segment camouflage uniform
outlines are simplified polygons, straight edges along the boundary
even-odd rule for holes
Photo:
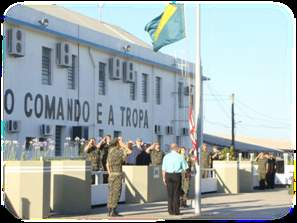
[[[109,145],[105,143],[106,144],[101,145],[100,150],[100,159],[101,165],[103,168],[105,172],[107,170],[106,165],[108,153]]]
[[[154,149],[150,151],[151,165],[160,165],[162,164],[162,160],[164,155],[163,151],[161,149],[158,151]]]
[[[191,167],[192,163],[190,157],[190,156],[184,158],[187,160],[187,161],[189,168],[185,171],[182,172],[182,182],[181,187],[182,191],[181,202],[182,200],[181,204],[184,205],[186,204],[186,200],[188,199],[188,194],[190,185],[191,171]]]
[[[268,161],[267,158],[259,158],[257,162],[258,163],[258,167],[259,183],[260,189],[264,189],[265,187],[266,171],[266,165]]]
[[[93,171],[97,171],[101,168],[100,155],[100,151],[96,146],[92,146],[87,153],[88,153],[87,158],[87,160],[91,161],[92,169]]]
[[[209,159],[209,155],[207,151],[203,151],[202,149],[201,154],[201,168],[209,168],[209,162],[208,164]],[[202,178],[207,178],[207,176],[208,172],[206,170],[202,170],[201,172],[202,174]]]
[[[111,147],[109,150],[108,154],[107,161],[109,165],[110,174],[108,180],[109,195],[108,198],[108,208],[116,208],[118,204],[120,198],[122,185],[122,180],[123,176],[122,171],[122,165],[125,160],[127,156],[126,152],[125,152],[117,147]]]

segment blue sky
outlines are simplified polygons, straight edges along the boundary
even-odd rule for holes
[[[235,118],[237,123],[236,131],[237,135],[256,137],[256,138],[291,139],[292,83],[292,59],[291,52],[293,41],[293,20],[288,10],[283,6],[272,4],[205,4],[201,5],[201,26],[200,30],[201,40],[201,55],[204,75],[210,77],[210,81],[205,82],[204,93],[204,129],[206,133],[231,135],[231,119],[230,115],[231,105],[230,94],[235,93]],[[163,11],[165,4],[114,4],[104,3],[101,17],[103,21],[119,26],[143,40],[150,43],[149,35],[144,31],[144,26]],[[164,47],[159,51],[172,55],[177,55],[191,61],[195,61],[196,28],[196,11],[193,4],[185,4],[186,31],[187,37],[177,43]],[[99,15],[98,5],[78,5],[68,4],[63,6],[97,19]]]

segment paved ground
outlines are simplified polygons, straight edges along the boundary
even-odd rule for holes
[[[243,193],[230,195],[215,193],[202,195],[202,211],[200,216],[195,216],[193,208],[181,208],[182,216],[170,216],[167,212],[167,202],[159,202],[143,204],[120,204],[118,210],[118,211],[125,216],[114,218],[108,218],[106,214],[106,206],[94,208],[92,208],[92,212],[88,215],[71,216],[53,215],[50,219],[56,219],[54,218],[62,219],[64,218],[68,220],[72,219],[81,220],[85,219],[88,220],[101,220],[105,219],[120,220],[144,220],[179,219],[186,219],[190,218],[194,219],[198,218],[199,219],[272,219],[279,218],[287,214],[292,203],[292,196],[288,194],[288,190],[284,188],[279,188],[275,189],[271,189],[263,191],[257,191],[250,193]],[[191,204],[192,200],[188,202]]]

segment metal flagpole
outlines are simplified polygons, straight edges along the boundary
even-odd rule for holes
[[[201,154],[202,136],[203,136],[202,131],[202,78],[201,69],[200,46],[200,5],[201,4],[197,3],[196,10],[196,25],[197,29],[196,34],[196,53],[195,76],[195,104],[195,108],[194,110],[195,114],[194,116],[197,123],[196,128],[196,139],[198,143],[196,153],[197,160],[195,163],[196,174],[195,175],[195,214],[200,215],[201,211],[201,168],[200,170],[201,164]]]

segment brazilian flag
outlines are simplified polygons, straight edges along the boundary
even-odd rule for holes
[[[145,31],[147,31],[152,39],[153,49],[156,53],[162,47],[175,42],[181,39],[185,38],[185,33],[184,10],[184,4],[179,4],[171,3],[167,5],[163,13],[148,23],[145,27]]]

